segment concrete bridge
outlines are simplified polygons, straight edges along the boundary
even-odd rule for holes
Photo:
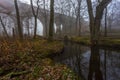
[[[77,33],[76,28],[76,24],[75,26],[76,22],[76,19],[73,17],[58,13],[55,12],[54,17],[55,21],[53,22],[55,23],[57,28],[56,33],[56,34],[60,34],[69,35],[67,34],[71,35],[75,35]],[[46,34],[46,30],[48,33],[49,27],[49,19],[50,21],[49,16],[50,16],[49,13],[51,13],[47,10],[45,10],[41,8],[40,7],[39,12],[38,19],[40,20],[43,26],[43,36],[47,35]],[[21,21],[21,25],[23,25],[23,22],[31,18],[32,16],[33,18],[32,9],[31,11],[31,6],[27,4],[23,3],[20,3],[19,6]],[[10,19],[11,17],[12,19],[15,25],[16,24],[18,23],[16,21],[15,8],[12,12],[12,13],[6,15],[9,15]],[[46,14],[47,23],[45,20],[45,12]],[[35,7],[34,7],[35,9],[37,8]],[[61,28],[62,25],[62,30]]]

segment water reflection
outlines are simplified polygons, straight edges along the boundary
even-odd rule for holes
[[[88,80],[94,80],[92,79],[99,80],[103,80],[103,76],[102,72],[100,68],[100,62],[101,64],[100,59],[100,53],[98,52],[100,52],[98,47],[96,46],[92,46],[91,49],[91,54],[90,58],[89,67]]]
[[[98,49],[100,48],[96,46],[88,47],[82,46],[71,42],[67,42],[65,45],[65,49],[63,53],[58,56],[54,57],[54,60],[61,63],[65,64],[72,69],[81,77],[82,77],[83,80],[120,80],[120,52],[107,50],[105,49]]]

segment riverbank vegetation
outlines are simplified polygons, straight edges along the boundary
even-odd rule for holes
[[[23,42],[21,42],[18,40],[11,41],[3,40],[5,41],[0,41],[0,75],[0,79],[3,80],[36,80],[40,79],[41,80],[49,80],[53,79],[60,80],[72,80],[76,78],[74,73],[67,67],[64,65],[56,63],[49,58],[50,55],[54,54],[59,54],[63,49],[63,45],[62,43],[57,41],[49,42],[47,40],[41,39],[35,40],[27,40]]]
[[[119,48],[120,44],[120,39],[116,39],[107,37],[104,37],[100,39],[97,45],[99,46],[110,47],[114,47]],[[69,38],[69,40],[74,42],[86,45],[92,45],[92,44],[89,37],[73,37]]]

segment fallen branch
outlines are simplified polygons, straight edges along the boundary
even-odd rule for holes
[[[15,77],[26,74],[33,72],[31,71],[24,71],[20,72],[12,72],[9,74],[7,75],[11,78]]]

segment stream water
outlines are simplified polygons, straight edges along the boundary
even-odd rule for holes
[[[92,47],[90,47],[82,46],[82,45],[70,42],[66,42],[68,43],[65,43],[65,48],[63,52],[64,53],[59,54],[59,55],[54,57],[54,60],[59,63],[65,64],[78,74],[79,76],[83,78],[83,80],[120,80],[120,52],[113,50],[115,51],[112,51],[108,49],[101,49],[96,46]]]

